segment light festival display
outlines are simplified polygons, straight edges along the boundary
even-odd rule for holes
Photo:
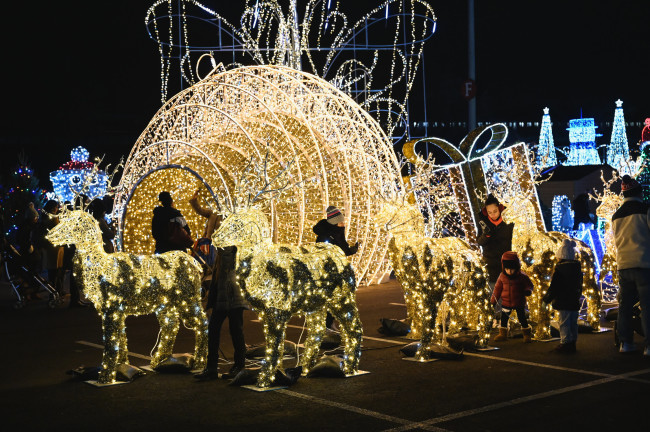
[[[553,197],[552,206],[552,229],[555,231],[567,233],[572,230],[574,223],[574,212],[571,208],[571,203],[569,199],[566,195],[557,195]]]
[[[60,166],[59,170],[50,173],[50,179],[53,185],[54,192],[57,198],[61,202],[73,202],[76,196],[83,192],[91,200],[95,198],[101,198],[107,193],[109,178],[106,172],[96,169],[95,164],[89,161],[89,152],[84,148],[80,146],[75,148],[71,152],[71,160]]]
[[[595,133],[596,127],[593,118],[582,118],[580,119],[574,119],[569,121],[569,135],[570,145],[568,157],[564,164],[569,166],[588,165],[599,165],[602,163],[597,151],[595,139],[603,135]]]
[[[174,251],[153,255],[135,255],[122,252],[106,253],[103,248],[102,235],[98,222],[88,213],[82,210],[65,211],[60,216],[60,223],[50,230],[46,238],[56,246],[75,245],[76,249],[73,271],[86,297],[91,301],[102,319],[102,331],[104,346],[102,365],[98,380],[102,385],[116,381],[116,369],[119,364],[128,364],[126,317],[156,313],[161,329],[156,352],[151,361],[153,368],[172,356],[174,343],[181,323],[195,332],[195,348],[193,366],[198,369],[204,367],[207,359],[207,332],[208,322],[201,303],[201,283],[202,269],[198,262],[184,252]]]
[[[634,170],[630,159],[627,135],[626,135],[624,115],[622,105],[623,103],[620,99],[615,102],[616,106],[611,137],[610,143],[607,148],[606,161],[610,166],[618,171],[620,175],[628,174],[632,176]]]
[[[327,0],[305,0],[299,8],[298,0],[243,0],[244,7],[238,23],[232,23],[217,11],[196,0],[157,0],[147,11],[145,22],[150,38],[157,42],[161,65],[161,100],[167,101],[170,73],[177,73],[183,84],[194,85],[199,81],[198,70],[203,57],[208,55],[214,66],[221,61],[227,70],[248,64],[285,66],[319,76],[350,96],[374,117],[382,126],[387,134],[395,139],[409,134],[409,108],[408,99],[422,61],[424,44],[436,31],[436,18],[429,2],[422,0],[384,0],[367,12],[356,7],[346,12],[339,6],[344,2]],[[176,61],[180,69],[176,72],[173,65]]]
[[[317,178],[318,182],[309,182],[280,201],[266,201],[259,204],[271,223],[274,241],[298,245],[314,242],[312,227],[321,219],[328,205],[336,205],[345,214],[348,240],[362,245],[352,259],[358,281],[381,281],[391,270],[386,258],[388,238],[378,231],[373,219],[382,204],[375,197],[384,184],[395,184],[401,180],[400,167],[390,140],[375,120],[351,98],[326,81],[308,73],[282,66],[251,66],[224,71],[218,67],[202,81],[171,98],[158,112],[136,142],[125,164],[115,197],[114,216],[118,223],[118,248],[138,255],[145,252],[135,239],[151,235],[151,213],[137,210],[151,205],[155,192],[138,194],[138,186],[152,183],[169,167],[180,167],[179,173],[189,169],[222,200],[214,205],[230,207],[237,200],[235,184],[251,157],[269,152],[268,168],[271,175],[293,160],[287,174],[293,182]],[[194,192],[190,187],[180,187],[184,181],[171,174],[165,184],[176,184],[174,202],[188,201]],[[141,179],[154,171],[160,171],[151,182]]]
[[[556,149],[555,148],[552,130],[552,125],[548,107],[543,109],[544,114],[540,131],[539,141],[537,146],[536,163],[540,168],[551,167],[557,165]]]

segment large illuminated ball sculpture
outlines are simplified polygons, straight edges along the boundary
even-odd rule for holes
[[[399,166],[390,141],[377,122],[351,98],[321,78],[285,66],[251,66],[227,70],[216,68],[203,80],[173,97],[157,113],[137,141],[126,163],[116,197],[116,214],[120,229],[120,247],[128,252],[145,253],[153,251],[153,242],[150,238],[150,222],[157,195],[161,190],[169,190],[194,231],[202,229],[203,220],[194,214],[186,203],[196,189],[201,189],[202,200],[218,210],[241,204],[246,195],[235,186],[252,156],[260,160],[268,156],[269,175],[275,173],[291,162],[287,178],[301,185],[278,200],[266,200],[260,207],[271,221],[274,241],[299,245],[315,241],[312,226],[323,217],[328,204],[342,208],[346,219],[348,240],[361,243],[359,251],[352,259],[359,281],[374,282],[385,276],[390,267],[386,259],[387,239],[371,221],[381,206],[376,191],[401,182]]]

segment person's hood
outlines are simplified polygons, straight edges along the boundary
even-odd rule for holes
[[[521,268],[521,263],[518,256],[516,252],[510,251],[508,251],[503,254],[501,258],[502,270],[504,271],[506,267],[504,262],[508,262],[507,264],[515,265],[518,270],[522,269]],[[508,268],[512,268],[514,267],[510,267]]]
[[[486,217],[489,217],[486,208],[486,206],[484,206],[481,211],[481,214]],[[500,213],[502,213],[506,208],[503,204],[499,203],[498,206]]]

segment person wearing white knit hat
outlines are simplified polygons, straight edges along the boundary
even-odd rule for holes
[[[554,350],[560,353],[575,353],[578,334],[578,327],[577,322],[582,292],[583,275],[580,263],[576,259],[576,241],[569,239],[565,239],[556,254],[557,262],[549,288],[543,299],[544,304],[552,303],[554,309],[558,312],[561,343]]]

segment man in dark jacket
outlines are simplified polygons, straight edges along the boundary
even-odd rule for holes
[[[156,243],[155,246],[155,253],[162,253],[174,250],[178,250],[185,251],[187,247],[191,246],[192,242],[190,229],[186,221],[181,212],[173,207],[173,200],[169,192],[163,191],[158,196],[161,206],[154,207],[152,222],[152,234]],[[183,229],[186,233],[189,244],[183,244],[183,242],[173,242],[172,236],[175,229]]]
[[[351,248],[345,237],[345,222],[344,217],[339,209],[334,206],[329,206],[326,211],[326,218],[319,221],[313,228],[314,233],[317,235],[316,242],[324,242],[333,244],[339,246],[346,256],[354,255],[358,251],[359,243],[357,242]],[[334,318],[328,311],[326,319],[326,327],[333,330]]]
[[[204,381],[218,378],[218,364],[221,326],[227,317],[229,323],[229,328],[234,350],[234,364],[228,373],[223,375],[224,379],[233,378],[245,367],[245,360],[246,348],[243,329],[243,312],[248,306],[243,296],[236,278],[235,268],[237,247],[231,246],[218,249],[218,256],[220,260],[218,277],[212,279],[212,283],[209,292],[206,309],[212,309],[208,330],[208,352],[206,368],[199,374],[195,375],[197,379]]]
[[[504,253],[511,250],[512,244],[513,223],[505,223],[502,218],[502,211],[506,208],[491,193],[486,200],[484,207],[477,217],[479,228],[477,242],[482,248],[484,258],[486,262],[488,274],[488,281],[492,290],[501,272],[501,259]]]
[[[619,312],[617,322],[617,326],[621,343],[620,348],[621,353],[636,351],[633,341],[632,312],[635,301],[639,299],[642,312],[646,346],[643,355],[650,358],[650,318],[646,315],[650,309],[650,207],[641,200],[642,188],[638,182],[626,174],[622,179],[621,187],[625,201],[614,214],[612,218],[612,228],[617,252],[616,257],[619,279]]]
[[[582,291],[583,275],[580,263],[575,258],[575,241],[565,238],[562,245],[556,254],[557,262],[549,288],[543,299],[543,303],[548,304],[552,302],[554,310],[558,311],[561,342],[554,350],[561,353],[574,353],[576,349],[576,343],[578,335],[578,327],[577,323]]]

